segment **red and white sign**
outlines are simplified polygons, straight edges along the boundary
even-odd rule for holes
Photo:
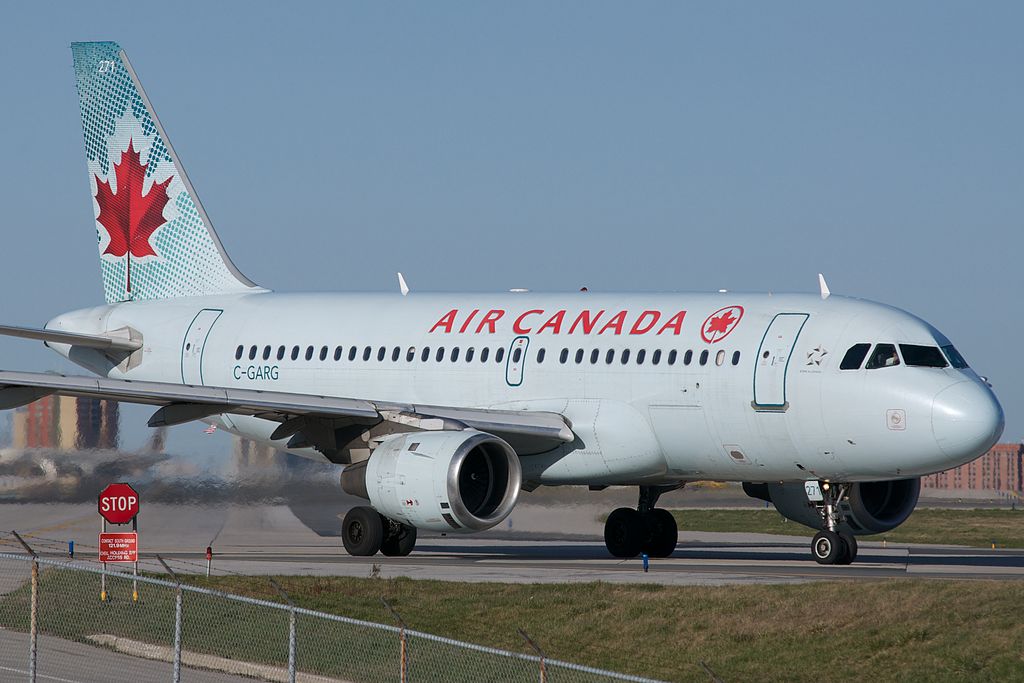
[[[140,503],[138,494],[129,484],[123,483],[110,484],[100,493],[98,504],[99,514],[110,524],[127,524],[139,513]]]
[[[712,313],[704,322],[701,329],[701,335],[703,340],[708,343],[715,343],[721,341],[732,332],[741,320],[744,310],[742,306],[729,306]]]
[[[99,533],[99,561],[106,563],[133,563],[138,561],[138,535],[135,531],[125,533]]]

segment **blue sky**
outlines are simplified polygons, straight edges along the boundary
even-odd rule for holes
[[[920,315],[948,334],[980,373],[990,376],[1008,414],[1007,441],[1024,437],[1024,359],[1015,340],[1022,334],[1019,257],[1024,219],[1024,40],[1024,6],[1017,3],[597,3],[108,3],[20,4],[5,9],[1,29],[0,192],[4,209],[3,322],[36,326],[58,312],[100,303],[102,296],[69,45],[72,40],[115,39],[126,49],[233,259],[251,279],[277,290],[392,290],[397,269],[419,290],[578,289],[638,291],[735,290],[814,291],[817,271],[825,272],[833,291],[888,302]],[[63,368],[56,357],[32,343],[0,338],[4,368]]]

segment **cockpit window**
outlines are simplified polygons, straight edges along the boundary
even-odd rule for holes
[[[864,360],[867,355],[871,345],[867,343],[858,343],[849,348],[840,364],[840,370],[854,370],[859,369]]]
[[[909,366],[915,366],[941,368],[945,368],[948,364],[944,356],[937,347],[905,344],[900,344],[900,349],[904,362]]]
[[[942,351],[944,352],[953,368],[960,369],[969,368],[968,364],[961,354],[957,351],[953,345],[947,345],[942,347]]]
[[[874,369],[895,366],[901,364],[894,344],[877,344],[872,352],[866,365],[866,369]]]

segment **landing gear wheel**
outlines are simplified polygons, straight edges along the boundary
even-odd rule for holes
[[[386,556],[399,556],[403,557],[409,555],[415,546],[417,537],[417,528],[395,522],[386,518],[381,518],[384,522],[386,531],[390,526],[390,532],[381,545],[381,553]]]
[[[347,552],[353,556],[371,556],[376,554],[381,548],[384,538],[385,528],[380,515],[373,508],[366,506],[360,506],[350,509],[343,519],[342,528],[342,541]]]
[[[841,532],[839,534],[843,547],[843,552],[838,564],[848,565],[855,561],[858,553],[858,544],[856,538],[852,534]]]
[[[604,532],[606,547],[613,556],[621,558],[629,558],[637,556],[641,551],[647,535],[644,521],[638,511],[630,508],[618,508],[611,513],[607,519]]]
[[[811,544],[812,550],[812,554],[817,563],[825,565],[832,565],[838,563],[843,554],[843,542],[838,533],[832,531],[824,530],[818,532],[814,537]]]
[[[671,556],[675,549],[678,541],[678,527],[674,517],[668,510],[657,508],[645,515],[649,536],[641,549],[651,557],[662,558]]]

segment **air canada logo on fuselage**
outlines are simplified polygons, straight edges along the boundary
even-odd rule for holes
[[[742,318],[744,311],[743,306],[729,306],[720,309],[707,317],[702,326],[701,331],[702,339],[709,344],[721,341],[734,330]]]
[[[670,315],[657,310],[647,310],[636,312],[625,310],[586,310],[580,311],[531,309],[520,313],[511,313],[501,309],[463,311],[454,308],[440,317],[428,333],[496,334],[499,322],[511,320],[511,330],[515,335],[544,334],[554,335],[579,333],[586,335],[645,335],[680,334],[687,311],[678,311]]]

